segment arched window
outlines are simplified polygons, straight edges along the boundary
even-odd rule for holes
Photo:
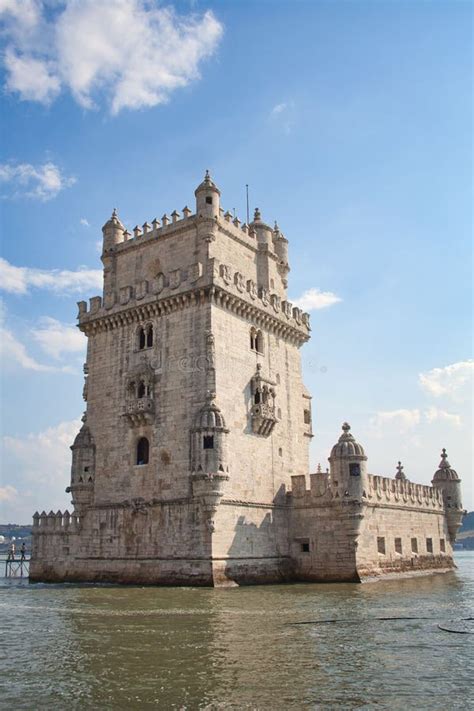
[[[146,346],[146,335],[144,330],[142,327],[139,329],[138,336],[138,345],[140,350],[144,349]]]
[[[146,341],[146,345],[148,348],[153,346],[153,327],[150,323],[147,330]]]
[[[137,392],[137,396],[139,399],[145,397],[146,393],[146,388],[145,384],[143,380],[141,380],[139,384]]]
[[[261,400],[261,395],[260,391],[257,390],[255,393],[254,398],[254,403],[256,404],[260,404]]]
[[[136,451],[136,465],[143,465],[148,464],[149,460],[149,443],[147,438],[143,437],[138,440]]]

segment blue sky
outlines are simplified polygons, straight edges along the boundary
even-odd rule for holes
[[[463,480],[465,505],[474,508],[472,481],[472,285],[471,5],[467,2],[338,2],[236,2],[180,2],[173,5],[136,0],[59,2],[0,0],[3,45],[0,177],[2,244],[2,387],[3,413],[2,520],[27,522],[35,509],[64,508],[68,503],[69,449],[83,406],[81,394],[84,344],[75,327],[76,301],[100,292],[99,229],[115,205],[128,228],[193,203],[193,192],[208,167],[222,191],[223,205],[245,219],[245,184],[249,183],[251,207],[259,206],[267,223],[276,219],[290,242],[290,296],[311,308],[312,341],[303,348],[304,379],[313,396],[314,430],[312,468],[325,461],[345,418],[367,451],[370,472],[391,476],[400,458],[410,479],[424,483],[431,481],[443,446]]]

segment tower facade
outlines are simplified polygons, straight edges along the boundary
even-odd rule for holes
[[[311,431],[311,398],[302,382],[300,349],[310,336],[309,316],[288,301],[288,242],[277,225],[266,225],[258,208],[251,223],[245,224],[221,206],[221,193],[207,172],[195,193],[195,210],[184,208],[127,232],[115,210],[103,228],[103,294],[79,303],[78,326],[87,337],[84,392],[86,407],[81,428],[72,446],[71,493],[73,512],[35,514],[30,579],[100,581],[148,584],[223,585],[301,580],[354,580],[395,570],[448,568],[453,566],[451,546],[462,516],[458,475],[445,463],[435,477],[434,487],[420,487],[398,477],[394,480],[368,475],[365,451],[355,440],[348,424],[330,454],[330,471],[310,474],[310,490],[306,489]],[[404,543],[402,557],[391,554],[388,539],[396,535],[401,520],[405,539],[414,531],[424,531],[431,541],[443,540],[443,549],[420,558]],[[387,536],[386,556],[380,553],[378,539]]]

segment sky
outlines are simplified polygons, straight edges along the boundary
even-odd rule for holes
[[[165,3],[141,0],[0,0],[1,77],[0,148],[2,470],[0,488],[0,521],[28,523],[34,511],[69,508],[70,447],[81,422],[85,338],[75,327],[76,301],[101,293],[100,230],[115,206],[128,229],[194,203],[194,190],[208,168],[222,192],[222,204],[245,220],[245,184],[249,185],[251,209],[258,206],[266,223],[276,219],[290,244],[290,298],[311,313],[312,339],[302,350],[304,380],[313,397],[314,435],[310,467],[324,466],[345,419],[365,449],[370,473],[393,477],[400,459],[410,480],[428,485],[439,464],[442,446],[462,479],[464,505],[474,509],[472,473],[472,103],[472,5],[466,1],[232,0]]]

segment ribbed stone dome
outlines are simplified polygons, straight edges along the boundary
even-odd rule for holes
[[[87,424],[83,424],[78,434],[77,435],[71,448],[83,448],[92,446],[94,444],[92,436],[89,428]]]
[[[102,229],[104,231],[110,228],[115,228],[120,230],[124,230],[125,229],[118,216],[117,211],[114,207],[114,209],[111,218],[105,223]]]
[[[456,471],[452,469],[447,457],[446,449],[443,448],[441,456],[441,461],[438,469],[434,475],[432,482],[439,481],[448,481],[446,480],[458,481],[460,480],[458,475]]]
[[[365,453],[363,447],[358,443],[350,432],[350,426],[346,421],[342,426],[343,433],[340,437],[337,444],[334,445],[331,452],[330,458],[342,458],[358,456],[359,457],[365,457]]]
[[[195,423],[195,428],[202,430],[217,430],[226,431],[226,426],[224,418],[220,410],[213,401],[209,399],[205,406],[201,409],[196,418]]]
[[[220,192],[216,185],[211,178],[211,177],[207,169],[204,179],[199,186],[195,189],[195,196],[202,190],[208,191],[210,190],[216,192],[220,195]]]

